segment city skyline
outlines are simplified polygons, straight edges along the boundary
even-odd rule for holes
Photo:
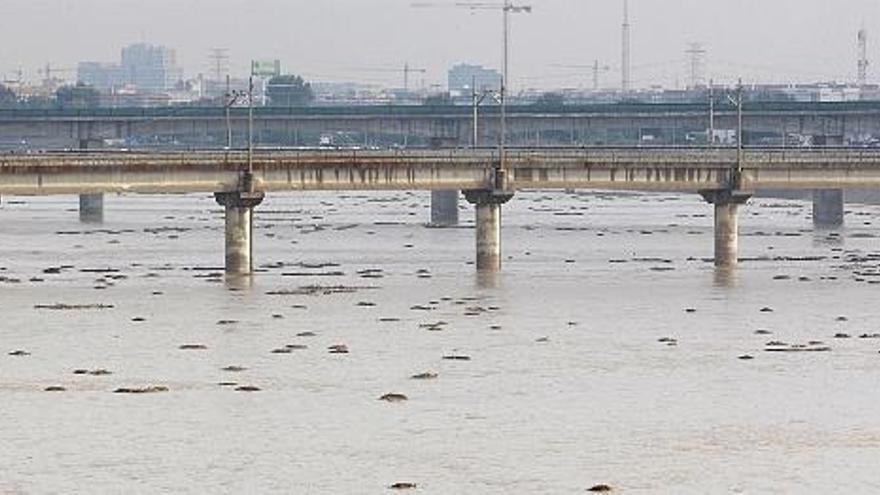
[[[243,76],[251,59],[282,59],[285,69],[316,81],[347,80],[388,85],[401,84],[404,63],[427,71],[413,76],[412,86],[443,86],[448,68],[461,61],[498,69],[501,56],[500,13],[492,11],[443,8],[448,2],[437,2],[438,8],[414,8],[409,0],[296,2],[227,0],[180,2],[156,0],[146,7],[134,1],[80,0],[6,0],[0,7],[0,16],[21,19],[0,33],[0,74],[9,79],[21,69],[28,80],[41,79],[40,69],[49,63],[66,79],[74,78],[78,61],[116,61],[124,44],[143,42],[174,48],[188,77],[212,73],[209,60],[211,47],[229,48],[231,75]],[[657,83],[669,87],[683,86],[690,78],[685,52],[690,42],[700,42],[707,51],[707,76],[726,83],[741,77],[747,82],[855,81],[857,70],[857,31],[863,27],[869,32],[868,59],[880,60],[880,5],[864,0],[852,0],[842,7],[820,2],[779,1],[771,5],[753,0],[742,0],[736,9],[722,11],[720,2],[681,0],[674,4],[637,0],[630,0],[633,55],[633,86],[640,89]],[[595,59],[611,69],[602,73],[601,87],[619,86],[621,1],[532,0],[533,13],[513,16],[511,80],[515,88],[589,87],[592,83],[591,65]],[[15,43],[39,32],[39,44]],[[869,66],[869,82],[877,82],[874,66]],[[85,34],[103,32],[101,38]]]

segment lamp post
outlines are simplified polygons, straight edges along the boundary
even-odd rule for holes
[[[473,148],[477,148],[479,143],[478,110],[479,106],[484,102],[486,98],[491,96],[496,102],[500,102],[499,93],[493,90],[483,90],[478,93],[476,86],[476,79],[475,76],[472,80],[472,99],[473,121],[472,128],[473,132],[472,145]]]
[[[532,6],[517,6],[512,4],[511,0],[505,0],[502,7],[503,15],[503,60],[502,75],[500,87],[500,98],[501,112],[500,121],[501,133],[499,150],[500,168],[502,175],[506,169],[507,110],[507,84],[509,84],[509,45],[510,13],[531,13]]]

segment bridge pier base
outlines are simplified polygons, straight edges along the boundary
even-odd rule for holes
[[[225,208],[225,270],[228,275],[250,275],[253,271],[253,209],[264,200],[264,192],[224,192],[215,194],[216,201]]]
[[[475,205],[476,215],[476,269],[481,272],[496,272],[501,270],[502,262],[501,215],[501,206],[513,198],[513,193],[496,190],[473,190],[464,192],[468,202]]]
[[[85,223],[102,223],[104,218],[104,194],[83,194],[79,196],[79,214],[80,222]]]
[[[813,216],[814,226],[820,228],[834,228],[841,227],[844,223],[844,191],[832,189],[813,190]]]
[[[716,267],[723,268],[732,268],[737,266],[738,262],[738,212],[740,205],[744,204],[751,198],[751,194],[741,191],[719,190],[701,191],[703,198],[715,207],[714,226],[714,262]]]
[[[457,226],[459,222],[459,211],[458,207],[459,201],[459,191],[455,190],[453,191],[433,191],[431,194],[431,221],[430,225],[436,227],[450,227]]]

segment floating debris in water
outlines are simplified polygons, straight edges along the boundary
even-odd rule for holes
[[[832,347],[824,346],[821,342],[815,341],[806,345],[800,344],[787,344],[783,342],[768,342],[765,349],[766,352],[792,353],[811,352],[830,352]]]
[[[208,348],[206,345],[202,344],[184,344],[179,346],[180,351],[181,350],[207,350]]]
[[[244,385],[246,386],[239,386],[235,388],[235,391],[242,392],[258,392],[262,390],[262,389],[256,386],[248,385]]]
[[[35,309],[52,310],[96,310],[113,309],[114,305],[100,304],[69,304],[58,303],[50,305],[40,304],[34,306]]]
[[[399,482],[393,484],[389,486],[389,489],[398,490],[403,490],[416,489],[418,484],[410,482]]]
[[[248,368],[242,366],[234,365],[230,365],[225,367],[221,368],[222,371],[231,372],[239,372],[246,371]]]
[[[147,386],[149,387],[137,388],[119,388],[113,391],[114,393],[121,394],[146,394],[168,392],[170,388],[163,386]]]
[[[432,372],[423,372],[425,373],[421,373],[414,375],[413,374],[410,378],[414,380],[431,380],[436,379],[440,376],[436,373]]]
[[[333,345],[328,347],[329,353],[332,354],[348,354],[350,349],[346,346],[348,345],[341,344],[336,344],[338,345]]]
[[[114,374],[110,371],[102,368],[100,369],[91,370],[83,369],[77,369],[73,371],[73,375],[79,375],[102,376],[108,376]]]
[[[379,398],[379,400],[394,403],[404,402],[409,400],[407,396],[403,394],[395,393],[388,393]]]
[[[28,352],[23,350],[14,350],[16,351],[9,352],[8,355],[11,356],[22,357],[31,355],[32,354]]]
[[[592,487],[587,490],[587,491],[597,493],[605,493],[613,491],[613,489],[610,485],[604,484],[600,484]]]
[[[472,357],[465,355],[447,355],[442,357],[444,360],[461,361],[470,361]]]
[[[65,387],[59,386],[49,386],[44,389],[45,392],[65,392],[67,389]]]

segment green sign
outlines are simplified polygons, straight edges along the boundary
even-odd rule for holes
[[[281,67],[280,60],[260,60],[256,61],[252,61],[252,75],[259,77],[272,77],[281,75]]]

